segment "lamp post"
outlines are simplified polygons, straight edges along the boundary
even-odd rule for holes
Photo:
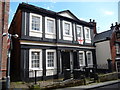
[[[12,41],[11,37],[18,38],[18,35],[17,34],[13,35],[8,33],[3,33],[3,38],[4,36],[8,36],[8,37],[10,41],[10,48],[8,48],[8,53],[7,66],[7,71],[6,84],[6,89],[9,89],[10,87],[10,58],[11,54],[12,44],[11,46]]]

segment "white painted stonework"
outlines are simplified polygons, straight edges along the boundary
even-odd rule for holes
[[[62,12],[64,13],[60,13],[59,15],[66,17],[73,19],[75,19],[72,15],[66,12]]]
[[[111,59],[111,55],[110,51],[111,53],[110,46],[110,41],[109,40],[107,41],[100,42],[95,44],[96,48],[96,56],[98,68],[107,69],[108,67],[107,66],[108,64],[107,59]]]
[[[29,31],[29,36],[38,37],[42,37],[42,16],[37,14],[30,13],[30,17],[28,18],[30,18],[30,22],[29,27],[30,25],[29,29],[30,33]],[[40,17],[40,31],[34,30],[32,30],[32,16]]]
[[[46,72],[46,76],[49,76],[57,74],[57,69],[47,69]]]
[[[35,77],[35,71],[31,70],[29,72],[29,78]],[[38,70],[36,76],[39,77],[43,76],[42,73],[44,72],[42,70]]]

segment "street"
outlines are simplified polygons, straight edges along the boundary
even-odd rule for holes
[[[75,90],[73,89],[78,90],[108,90],[106,89],[113,90],[120,90],[120,82],[118,81],[112,81],[108,82],[103,82],[102,84],[102,82],[98,84],[90,85],[79,86],[73,87],[64,88],[58,89],[56,90]]]
[[[88,89],[91,90],[102,90],[107,89],[114,90],[112,89],[116,90],[120,90],[120,83],[116,83],[118,84],[114,84],[101,87],[93,89]]]

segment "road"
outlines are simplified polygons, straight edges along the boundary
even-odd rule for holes
[[[71,87],[59,89],[55,89],[58,90],[120,90],[120,82],[118,81],[119,82],[109,83],[101,83],[97,85],[91,85],[81,86]]]
[[[108,89],[113,90],[120,90],[120,83],[118,83],[116,84],[108,85],[101,87],[93,89],[88,89],[91,90],[104,90]]]

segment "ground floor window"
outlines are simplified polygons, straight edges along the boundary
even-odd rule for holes
[[[79,62],[80,66],[85,66],[85,60],[84,51],[79,51]]]
[[[46,69],[54,69],[56,66],[56,50],[46,50]]]
[[[87,64],[89,65],[93,65],[93,63],[92,52],[90,51],[88,51],[86,52],[87,56]]]
[[[34,69],[34,70],[38,69],[36,70],[42,69],[42,50],[40,49],[30,49],[29,56],[30,61],[29,62],[30,64],[29,65],[30,69]]]

